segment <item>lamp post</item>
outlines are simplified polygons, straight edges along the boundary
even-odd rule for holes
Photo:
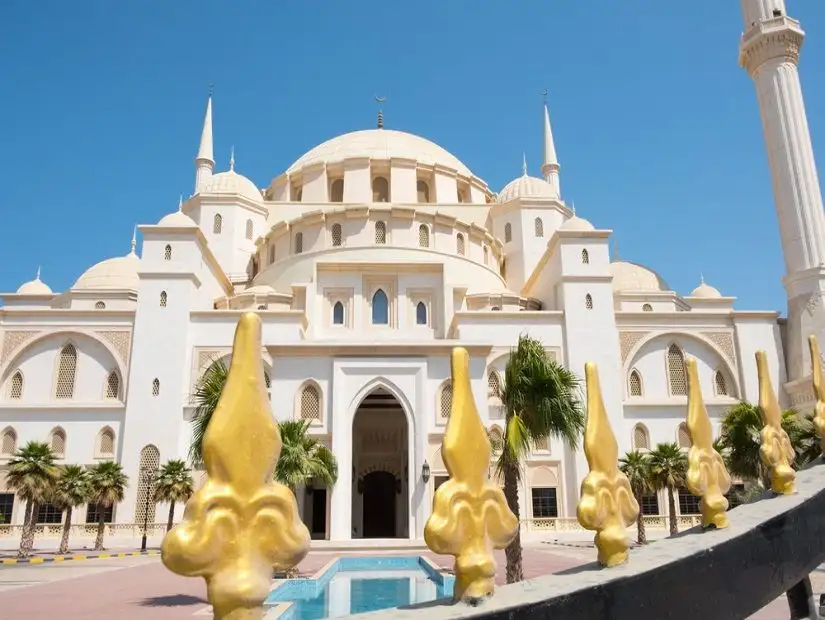
[[[147,539],[148,521],[150,501],[154,492],[153,486],[152,486],[155,479],[155,470],[147,467],[141,469],[141,479],[146,485],[146,496],[144,510],[144,514],[143,531],[141,545],[141,552],[145,552],[147,549]]]

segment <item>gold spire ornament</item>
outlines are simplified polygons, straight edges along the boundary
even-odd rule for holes
[[[768,367],[766,353],[758,350],[756,357],[759,387],[759,407],[762,415],[764,426],[761,432],[761,441],[760,452],[763,463],[770,469],[771,474],[772,490],[781,494],[791,494],[796,492],[795,482],[796,474],[792,466],[795,457],[795,453],[787,433],[781,426],[782,414],[776,395],[773,389]]]
[[[286,486],[273,482],[272,477],[282,446],[280,434],[271,412],[265,389],[261,355],[261,323],[256,313],[245,313],[236,327],[231,364],[224,389],[202,442],[207,481],[187,502],[182,523],[172,529],[165,537],[161,547],[162,561],[169,570],[180,575],[204,577],[215,620],[260,620],[263,616],[263,602],[269,593],[273,567],[292,567],[304,558],[309,548],[309,532],[299,517],[295,496]]]
[[[490,482],[487,475],[491,452],[491,444],[478,413],[471,390],[468,370],[469,356],[465,348],[454,348],[451,357],[451,368],[453,392],[452,406],[442,445],[442,455],[450,477],[435,493],[432,513],[426,524],[424,534],[427,545],[435,553],[456,556],[455,569],[456,578],[454,598],[470,604],[476,604],[493,593],[495,587],[496,563],[492,550],[505,548],[516,536],[519,525],[518,520],[509,508],[503,492],[497,485]]]
[[[825,385],[823,385],[823,377],[820,352],[818,342],[815,335],[810,335],[808,339],[811,358],[814,394],[816,399],[813,421],[820,439],[821,452],[825,455]]]
[[[719,529],[728,527],[729,521],[726,512],[729,504],[724,495],[730,490],[731,480],[720,454],[714,449],[711,423],[703,399],[698,375],[696,358],[690,357],[685,361],[688,384],[688,406],[687,427],[692,441],[688,456],[689,465],[686,479],[687,487],[692,494],[701,498],[700,505],[703,528],[715,527]]]
[[[618,446],[607,415],[602,396],[597,367],[589,361],[585,366],[587,397],[587,418],[584,439],[584,450],[590,471],[581,484],[581,498],[577,507],[577,519],[585,529],[597,531],[594,541],[598,551],[598,561],[604,566],[609,567],[624,563],[628,558],[629,540],[625,528],[634,523],[639,514],[639,507],[634,497],[628,478],[618,468]]]

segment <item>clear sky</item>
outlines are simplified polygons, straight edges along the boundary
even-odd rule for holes
[[[541,91],[548,87],[564,198],[598,227],[614,229],[622,258],[654,267],[677,292],[687,295],[701,275],[725,294],[737,295],[739,309],[784,309],[783,264],[754,86],[736,60],[742,21],[738,0],[437,1],[218,1],[4,0],[0,5],[0,210],[0,290],[13,291],[42,265],[43,279],[55,290],[66,290],[87,267],[103,259],[127,253],[134,223],[152,223],[177,207],[178,195],[192,193],[195,156],[209,84],[215,83],[215,152],[219,170],[227,167],[231,144],[236,148],[237,169],[263,187],[308,149],[337,134],[375,126],[374,94],[384,95],[386,126],[423,135],[453,152],[496,191],[520,173],[524,151],[532,174],[539,175],[542,148]],[[825,3],[820,0],[788,0],[789,11],[808,31],[800,69],[821,177],[825,175]]]

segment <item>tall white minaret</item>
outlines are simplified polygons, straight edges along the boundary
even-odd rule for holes
[[[560,168],[557,157],[549,116],[548,106],[545,99],[544,108],[544,161],[541,170],[545,180],[555,188],[556,193],[556,197],[561,198],[559,169]]]
[[[214,171],[215,163],[213,153],[212,109],[212,97],[210,92],[207,104],[201,138],[198,153],[195,160],[196,168],[195,193],[198,193],[205,182],[210,179]]]
[[[797,66],[804,35],[799,22],[786,15],[784,0],[741,0],[745,29],[740,46],[740,63],[755,82],[766,144],[786,270],[783,282],[788,296],[788,318],[786,340],[788,379],[792,381],[806,377],[811,371],[806,337],[815,333],[821,343],[825,341],[825,215]]]

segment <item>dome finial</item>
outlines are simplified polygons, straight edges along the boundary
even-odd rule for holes
[[[705,283],[704,279],[703,274],[704,273],[700,272],[700,285],[704,285]]]
[[[231,148],[230,160],[229,165],[230,163],[230,171],[234,171],[235,162],[235,158],[234,153],[235,153],[234,148],[234,144]]]
[[[35,279],[36,281],[40,281],[41,277],[41,268],[42,267],[38,266]]]
[[[576,217],[576,213],[575,202],[573,201],[571,201],[571,209],[573,217]]]
[[[528,172],[527,173],[527,168],[526,153],[523,152],[523,176],[527,176]]]
[[[133,229],[133,234],[131,242],[131,250],[130,254],[135,254],[136,252],[136,232],[137,226],[135,225]]]
[[[386,100],[386,97],[380,97],[376,95],[374,99],[378,105],[377,124],[377,129],[384,129],[383,110],[383,104]]]
[[[178,212],[182,212],[182,206],[183,202],[182,193],[179,197],[179,199]]]

